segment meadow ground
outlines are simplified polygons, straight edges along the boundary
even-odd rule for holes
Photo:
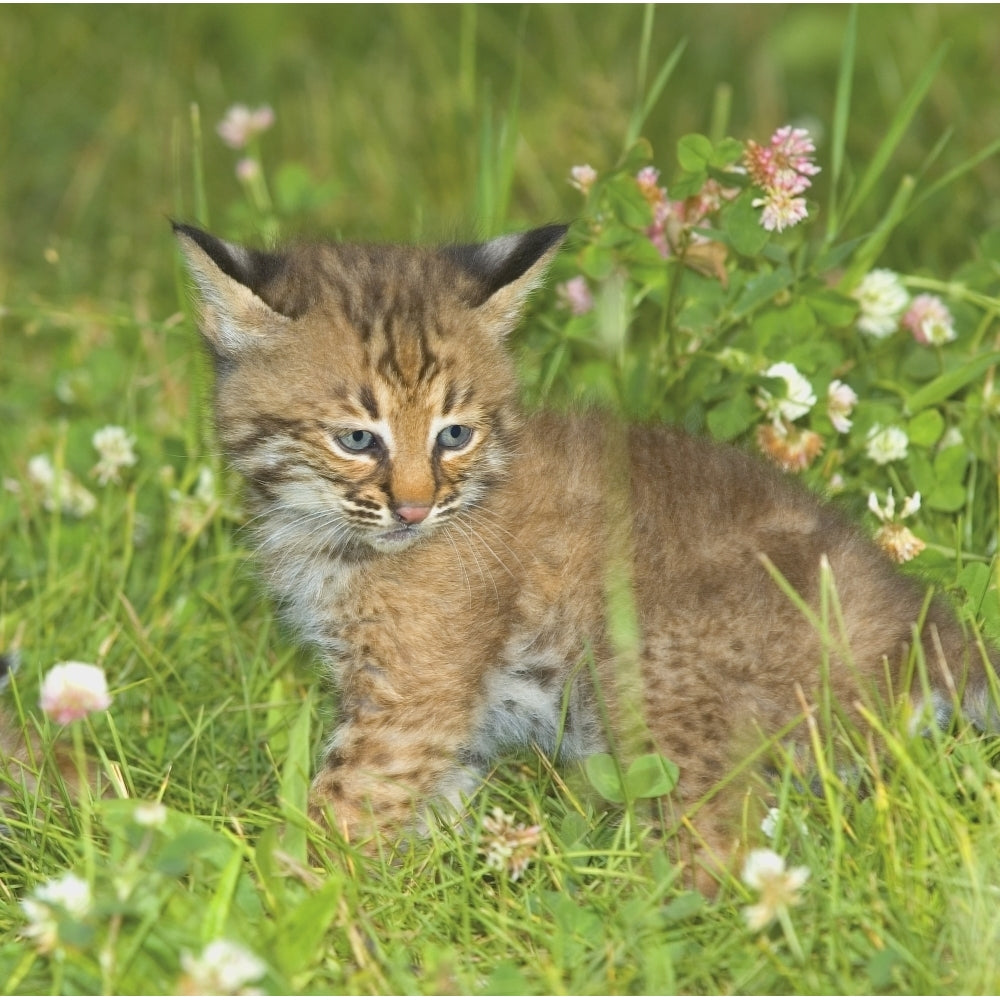
[[[871,735],[846,732],[831,705],[816,705],[820,792],[804,791],[789,760],[772,828],[755,833],[793,871],[809,869],[796,898],[760,911],[759,882],[734,876],[711,902],[683,888],[665,854],[644,836],[656,775],[623,783],[601,762],[566,780],[536,757],[504,765],[470,804],[472,820],[372,863],[342,845],[323,869],[306,863],[305,789],[333,704],[308,653],[297,649],[258,590],[241,524],[238,488],[217,457],[205,408],[209,383],[167,219],[179,217],[246,241],[313,233],[366,240],[466,238],[574,218],[573,237],[516,341],[529,403],[599,402],[636,418],[670,419],[771,455],[842,504],[954,600],[972,628],[1000,638],[995,572],[1000,398],[994,384],[1000,345],[1000,107],[990,89],[1000,48],[1000,21],[972,7],[340,7],[7,7],[0,9],[0,124],[5,207],[0,215],[0,650],[21,663],[4,697],[19,726],[97,760],[109,797],[93,804],[70,785],[20,793],[6,821],[0,877],[0,985],[7,994],[230,992],[315,993],[992,993],[1000,990],[1000,784],[996,742],[965,729],[913,739],[900,709],[873,710]],[[765,230],[766,180],[731,170],[785,124],[807,129],[817,148],[801,220]],[[37,708],[42,677],[64,660],[99,664],[111,684],[111,707],[63,727]],[[215,128],[236,103],[273,109],[273,122],[237,150]],[[497,806],[521,826],[528,866],[514,878],[489,819]],[[834,753],[853,762],[864,795],[827,765]],[[727,191],[694,219],[676,201]],[[590,786],[626,802],[610,808]]]

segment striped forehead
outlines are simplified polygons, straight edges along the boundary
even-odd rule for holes
[[[377,332],[366,343],[369,365],[386,383],[409,391],[419,387],[422,391],[443,371],[442,341],[439,327],[426,315],[415,315],[411,312],[407,316],[392,312],[384,316]]]
[[[375,373],[352,393],[351,401],[356,409],[371,421],[428,420],[453,413],[458,408],[470,403],[474,394],[446,375],[446,368],[419,381],[412,391],[400,391],[400,384],[398,380],[379,377],[382,373]]]
[[[455,309],[464,312],[455,295],[455,281],[440,272],[441,263],[427,256],[400,255],[395,248],[384,248],[381,254],[354,261],[330,276],[328,291],[336,304],[335,309],[362,347],[366,370],[376,372],[384,381],[408,389],[416,388],[441,372],[447,347],[449,318],[455,326]]]

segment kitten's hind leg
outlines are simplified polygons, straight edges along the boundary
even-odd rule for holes
[[[956,714],[985,734],[1000,734],[1000,690],[996,670],[1000,660],[1000,653],[994,648],[970,639],[956,620],[949,615],[941,614],[937,605],[931,607],[928,624],[924,631],[910,687],[910,700],[913,712],[911,725],[916,732],[930,726],[945,730]]]

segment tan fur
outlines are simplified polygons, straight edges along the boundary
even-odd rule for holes
[[[456,801],[500,752],[533,746],[577,760],[608,746],[655,746],[681,767],[677,800],[682,810],[700,801],[758,742],[800,720],[802,700],[819,701],[823,662],[829,663],[829,694],[850,715],[857,703],[885,693],[886,657],[895,695],[907,685],[906,653],[924,604],[924,589],[901,577],[857,530],[785,476],[742,453],[665,428],[624,428],[600,416],[522,415],[503,341],[527,292],[539,279],[562,234],[543,231],[462,250],[316,246],[256,257],[182,226],[179,237],[204,302],[202,331],[218,363],[216,414],[220,441],[247,480],[265,576],[303,635],[322,649],[339,691],[339,723],[313,786],[312,811],[355,837],[373,828],[398,830],[435,799]],[[948,611],[933,603],[922,636],[938,709],[949,702],[952,680],[979,707],[978,722],[989,724],[984,664]],[[762,555],[815,610],[824,560],[836,585],[847,633],[825,648],[818,631],[776,584]],[[732,784],[693,817],[707,853],[729,857],[745,783]],[[615,573],[629,578],[640,635],[636,650],[618,649],[607,630],[608,593]],[[342,437],[353,432],[376,434],[383,446],[363,455],[352,453]],[[436,437],[445,428],[471,428],[471,443],[451,450]],[[407,527],[400,512],[413,504],[432,508],[425,521]],[[648,734],[637,742],[627,705],[642,708]],[[605,731],[600,702],[609,707],[613,732]]]
[[[45,747],[36,733],[21,726],[4,710],[0,715],[0,817],[14,818],[22,814],[26,804],[35,801],[41,806],[42,800],[60,800],[63,796],[61,785],[76,799],[80,790],[79,770],[68,745],[57,743]],[[98,788],[97,772],[92,763],[87,762],[87,779],[92,790]]]

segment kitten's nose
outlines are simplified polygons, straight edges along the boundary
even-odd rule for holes
[[[422,504],[402,504],[395,508],[395,515],[404,523],[408,525],[414,525],[419,523],[426,519],[431,510],[431,506]]]

